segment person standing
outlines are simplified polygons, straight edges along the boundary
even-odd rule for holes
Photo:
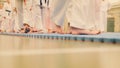
[[[38,30],[38,31],[41,30],[39,31],[43,30],[43,26],[41,17],[41,13],[40,4],[39,0],[33,0],[32,9],[31,7],[32,11],[31,9],[32,13],[34,22],[34,26],[32,26]]]
[[[94,11],[93,13],[94,9],[93,11],[94,7],[93,8],[94,4],[94,0],[71,0],[69,7],[70,7],[67,11],[66,16],[67,14],[68,21],[70,22],[71,30],[70,32],[73,34],[90,34],[94,35],[95,34],[99,34],[100,32],[100,31],[95,29],[96,26],[94,20],[95,16],[94,15]]]
[[[1,31],[1,27],[3,18],[4,11],[3,8],[4,4],[2,3],[0,3],[0,29]]]
[[[34,22],[33,13],[32,6],[33,8],[32,4],[32,0],[27,1],[29,0],[24,0],[24,6],[23,4],[24,11],[23,9],[24,15],[24,22],[22,23],[27,23],[28,24],[32,27],[34,27]]]
[[[11,32],[11,16],[12,8],[10,0],[6,0],[8,1],[4,3],[4,6],[2,10],[4,10],[3,19],[1,26],[2,31],[5,32]]]
[[[54,31],[58,33],[63,33],[65,29],[66,32],[66,27],[64,28],[65,23],[64,23],[65,21],[67,25],[67,23],[66,20],[67,22],[66,12],[69,4],[71,0],[53,0],[49,2],[51,2],[50,13],[51,18],[50,16],[53,27],[53,31]]]
[[[51,0],[40,0],[41,14],[42,18],[42,22],[44,30],[42,30],[46,33],[50,33],[48,32],[52,29],[52,25],[50,24],[52,24],[50,18],[50,10],[51,12],[50,7],[50,2],[53,0],[49,1]]]
[[[58,0],[54,0],[54,3],[52,7],[53,9],[51,17],[52,19],[55,23],[56,24],[61,26],[61,27],[65,26],[63,24],[67,21],[65,21],[67,18],[68,27],[69,25],[68,29],[70,27],[69,33],[76,34],[90,34],[94,35],[95,34],[99,34],[100,32],[99,30],[95,30],[94,16],[92,11],[93,11],[95,10],[90,10],[94,8],[92,4],[94,4],[90,1],[92,0],[63,0],[65,1]]]
[[[13,8],[12,17],[12,29],[14,32],[18,32],[20,29],[18,22],[18,12],[16,7]]]

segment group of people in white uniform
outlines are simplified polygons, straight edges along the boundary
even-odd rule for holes
[[[32,27],[39,31],[39,30],[43,32],[44,33],[53,33],[70,34],[86,34],[91,35],[98,34],[102,32],[106,32],[107,30],[107,11],[110,7],[110,4],[108,0],[37,0],[24,0],[23,3],[24,6],[23,11],[24,11],[23,13],[24,19],[23,24],[26,23],[30,25]],[[0,30],[3,31],[10,32],[14,30],[15,32],[20,30],[20,26],[18,24],[16,19],[18,18],[17,15],[17,8],[15,7],[9,7],[9,9],[4,7],[2,8],[4,9],[0,9]],[[11,0],[7,0],[7,5],[9,5],[9,1]],[[4,6],[6,5],[4,2]],[[29,2],[31,1],[31,3]]]

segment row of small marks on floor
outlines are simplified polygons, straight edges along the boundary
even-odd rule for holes
[[[81,41],[85,41],[96,42],[107,43],[111,43],[116,44],[116,43],[120,44],[120,38],[110,37],[106,37],[98,35],[77,35],[63,34],[19,34],[15,33],[17,34],[13,33],[5,33],[0,35],[6,35],[15,36],[19,36],[33,38],[46,39],[59,40],[70,40]]]

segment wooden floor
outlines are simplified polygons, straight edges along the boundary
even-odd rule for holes
[[[46,39],[50,39],[63,40],[70,40],[83,41],[97,42],[106,43],[114,43],[112,44],[116,43],[120,43],[120,33],[113,33],[107,32],[109,33],[104,33],[97,35],[78,35],[64,34],[26,34],[22,33],[24,34],[19,33],[21,34],[17,33],[1,33],[1,35],[6,35],[17,36],[21,36],[35,38]]]
[[[0,68],[120,68],[120,48],[119,44],[114,44],[115,42],[118,43],[119,43],[120,35],[119,33],[106,33],[98,35],[66,35],[56,34],[15,34],[11,33],[7,34],[8,33],[2,33],[0,36]],[[95,42],[102,42],[100,43],[93,43]],[[86,42],[88,41],[90,41],[91,42]],[[112,41],[113,44],[111,44]],[[84,40],[85,42],[83,42]]]

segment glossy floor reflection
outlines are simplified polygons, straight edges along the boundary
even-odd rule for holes
[[[8,36],[4,36],[0,35],[0,68],[120,68],[120,44],[98,43],[85,42],[75,41],[68,41],[56,40],[40,39],[28,38],[22,37]]]

